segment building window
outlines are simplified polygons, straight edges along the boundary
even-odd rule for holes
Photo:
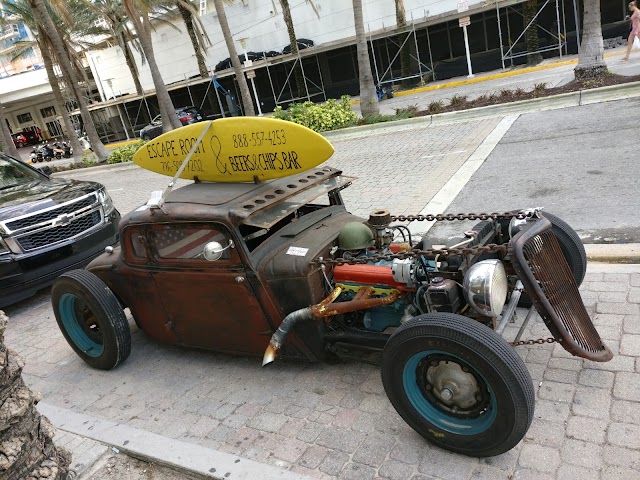
[[[54,116],[56,115],[55,107],[54,106],[51,106],[40,109],[40,112],[43,118]]]
[[[50,137],[62,137],[63,133],[62,128],[60,124],[56,119],[52,121],[46,123],[46,127],[48,131]]]
[[[28,111],[27,113],[19,114],[17,115],[17,119],[19,123],[27,123],[32,121],[32,117],[30,113]]]

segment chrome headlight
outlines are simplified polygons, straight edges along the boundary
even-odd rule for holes
[[[98,193],[98,198],[102,206],[104,213],[105,217],[109,215],[115,208],[112,200],[105,188],[101,188]]]
[[[467,301],[472,308],[482,315],[490,317],[497,317],[501,313],[507,298],[508,288],[508,282],[504,266],[500,260],[493,259],[491,260],[484,260],[477,263],[470,267],[464,278],[463,285],[464,294]]]

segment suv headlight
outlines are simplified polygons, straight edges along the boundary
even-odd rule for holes
[[[103,209],[105,217],[109,215],[115,208],[112,200],[105,188],[101,188],[98,193],[98,197]]]
[[[504,266],[500,260],[493,259],[479,262],[470,267],[465,276],[463,283],[463,290],[468,303],[475,310],[482,315],[490,317],[496,317],[501,314],[506,301],[508,290],[508,282]]]

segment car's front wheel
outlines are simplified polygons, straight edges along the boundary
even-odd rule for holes
[[[491,329],[480,323],[462,316],[448,313],[434,313],[416,317],[399,328],[391,337],[384,348],[382,364],[382,379],[385,390],[395,409],[410,426],[429,441],[444,449],[471,456],[482,457],[498,455],[511,449],[524,437],[533,419],[535,396],[531,378],[525,364],[509,344]]]
[[[51,298],[54,313],[59,327],[70,346],[85,362],[95,368],[109,370],[123,362],[129,356],[131,348],[131,336],[128,321],[117,298],[107,286],[95,275],[85,270],[73,270],[60,276],[53,284]]]

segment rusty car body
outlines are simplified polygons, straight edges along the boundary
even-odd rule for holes
[[[575,232],[558,218],[537,209],[488,214],[394,217],[384,210],[374,211],[368,220],[349,214],[340,192],[354,180],[329,166],[268,182],[219,184],[196,182],[168,193],[162,204],[143,206],[121,218],[119,246],[106,251],[85,269],[60,276],[51,293],[57,321],[69,344],[89,365],[110,370],[126,359],[131,345],[124,308],[129,308],[136,323],[148,336],[164,344],[189,346],[242,355],[263,356],[263,365],[279,356],[316,362],[332,358],[381,358],[382,381],[392,404],[409,425],[430,441],[446,449],[474,456],[493,456],[509,450],[523,438],[534,416],[534,390],[526,365],[501,334],[512,319],[517,306],[531,306],[515,343],[536,310],[552,333],[549,341],[556,341],[574,355],[596,361],[608,361],[612,355],[594,328],[577,290],[586,270],[585,252]],[[476,226],[440,249],[433,248],[425,238],[416,243],[405,225],[406,221],[476,219]],[[367,245],[341,245],[344,231],[364,232]]]

